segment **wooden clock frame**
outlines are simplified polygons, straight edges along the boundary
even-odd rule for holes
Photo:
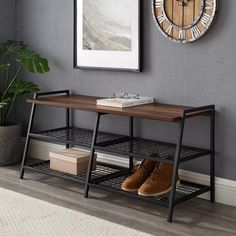
[[[157,26],[160,31],[164,36],[172,41],[180,43],[188,43],[193,42],[198,39],[202,37],[207,32],[214,22],[216,18],[218,11],[218,7],[219,5],[218,0],[210,0],[211,1],[213,2],[212,10],[212,14],[209,16],[209,15],[205,13],[207,1],[208,2],[210,1],[208,0],[202,0],[201,6],[200,9],[200,13],[197,18],[193,19],[193,22],[186,27],[187,26],[182,26],[177,25],[173,22],[169,18],[166,13],[165,8],[165,4],[166,0],[153,0],[152,9],[153,16],[155,20]],[[178,38],[173,36],[173,29],[179,29],[179,33]],[[186,30],[190,30],[191,32],[191,38],[186,39],[185,32],[186,34]],[[203,25],[205,23],[204,27],[200,30],[197,25],[201,23],[201,21]],[[166,28],[164,28],[164,23],[166,23],[170,25]],[[158,14],[157,11],[158,8],[162,8],[158,11],[161,11],[161,15]],[[206,17],[209,17],[209,19],[206,19]],[[172,5],[172,9],[173,11],[173,7]]]

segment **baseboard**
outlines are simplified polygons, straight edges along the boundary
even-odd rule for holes
[[[221,178],[216,177],[215,182],[216,180],[215,192],[216,190],[216,202],[232,206],[236,206],[236,181],[229,180]],[[50,151],[57,150],[62,148],[65,146],[35,140],[31,140],[30,144],[29,153],[30,157],[44,160],[48,160],[48,155]],[[209,176],[197,173],[184,170],[180,170],[179,174],[180,174],[181,179],[192,182],[197,183],[209,185],[210,180]],[[98,161],[109,163],[124,167],[128,166],[128,160],[125,158],[105,154],[101,153],[98,153]],[[209,199],[209,193],[199,196],[200,198]]]

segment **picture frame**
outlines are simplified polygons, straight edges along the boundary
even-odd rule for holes
[[[114,0],[74,0],[74,68],[87,69],[119,70],[141,72],[140,51],[141,30],[140,27],[141,23],[140,10],[140,0],[124,0],[120,1]]]

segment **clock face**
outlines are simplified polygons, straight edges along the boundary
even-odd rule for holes
[[[179,42],[183,43],[192,42],[199,38],[208,30],[214,19],[216,14],[217,4],[217,0],[153,0],[153,12],[157,23],[159,28],[164,35],[175,42]]]

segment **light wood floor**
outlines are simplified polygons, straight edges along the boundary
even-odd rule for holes
[[[19,180],[19,166],[13,166],[11,167],[0,167],[0,187],[6,188],[21,193],[59,205],[92,215],[98,217],[155,235],[167,236],[176,235],[187,235],[196,236],[194,235],[217,236],[236,235],[236,208],[220,204],[212,204],[209,202],[198,198],[191,200],[176,207],[174,215],[174,219],[173,223],[166,223],[166,209],[147,202],[118,194],[92,188],[88,199],[83,199],[83,185],[55,178],[53,178],[33,172],[26,171],[25,180]]]

